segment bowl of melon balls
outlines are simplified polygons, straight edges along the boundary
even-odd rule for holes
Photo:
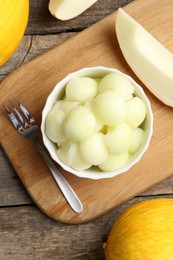
[[[53,160],[59,164],[63,169],[79,177],[94,179],[110,178],[122,173],[126,172],[138,162],[147,150],[152,136],[153,128],[153,116],[150,103],[142,88],[129,76],[116,69],[98,66],[96,67],[84,68],[69,74],[56,85],[48,97],[42,112],[41,130],[44,144]]]

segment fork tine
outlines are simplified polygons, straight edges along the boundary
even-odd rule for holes
[[[13,125],[17,130],[22,129],[24,128],[22,126],[15,116],[13,112],[11,112],[9,108],[4,104],[3,105],[3,106],[5,110],[6,111],[9,118]]]
[[[13,109],[18,117],[22,124],[25,124],[26,121],[25,120],[20,113],[13,104],[14,103],[12,103],[9,101],[10,104]]]
[[[17,98],[13,97],[16,102],[21,110],[25,116],[27,120],[30,120],[28,121],[32,124],[33,123],[35,123],[35,121],[31,114],[29,112]]]
[[[24,107],[18,99],[14,97],[14,99],[20,108],[23,113],[27,119],[28,120],[30,120],[31,116],[32,117],[28,110]]]

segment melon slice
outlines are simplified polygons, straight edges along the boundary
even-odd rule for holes
[[[52,15],[61,20],[68,20],[73,18],[81,14],[82,13],[97,1],[97,0],[59,0],[50,0],[49,5],[49,9]]]
[[[116,32],[118,41],[122,52],[127,62],[132,69],[138,77],[154,95],[164,103],[169,106],[173,107],[173,54],[167,49],[137,22],[130,16],[124,11],[120,8],[117,13],[116,20]]]

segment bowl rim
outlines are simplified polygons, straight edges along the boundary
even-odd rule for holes
[[[153,132],[153,115],[150,102],[143,89],[132,77],[124,73],[117,69],[101,66],[96,66],[92,67],[86,67],[75,71],[70,73],[61,80],[55,85],[53,89],[48,96],[45,103],[44,107],[42,111],[41,128],[42,137],[44,145],[48,151],[52,159],[61,166],[64,170],[73,174],[79,177],[93,179],[97,180],[98,179],[111,178],[120,174],[126,172],[134,165],[139,161],[146,151],[148,149]],[[84,170],[79,171],[72,168],[64,164],[58,157],[55,150],[55,145],[47,136],[45,132],[45,122],[47,115],[53,106],[54,103],[61,97],[63,89],[69,80],[75,76],[94,76],[94,74],[107,74],[112,72],[116,72],[125,76],[135,86],[135,90],[141,95],[147,109],[148,121],[149,125],[148,127],[147,136],[144,144],[140,147],[140,151],[137,156],[126,165],[118,170],[106,172],[100,170],[100,171],[91,170],[91,168]]]

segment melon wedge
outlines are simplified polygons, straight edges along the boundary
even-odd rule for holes
[[[125,59],[129,65],[138,77],[155,96],[159,99],[165,104],[169,106],[173,107],[173,54],[167,49],[137,22],[130,16],[126,12],[119,8],[117,12],[116,21],[115,25],[118,42]]]
[[[77,16],[82,13],[97,1],[97,0],[58,0],[50,0],[49,3],[49,11],[50,11],[52,15],[61,20],[68,20],[73,18]]]

